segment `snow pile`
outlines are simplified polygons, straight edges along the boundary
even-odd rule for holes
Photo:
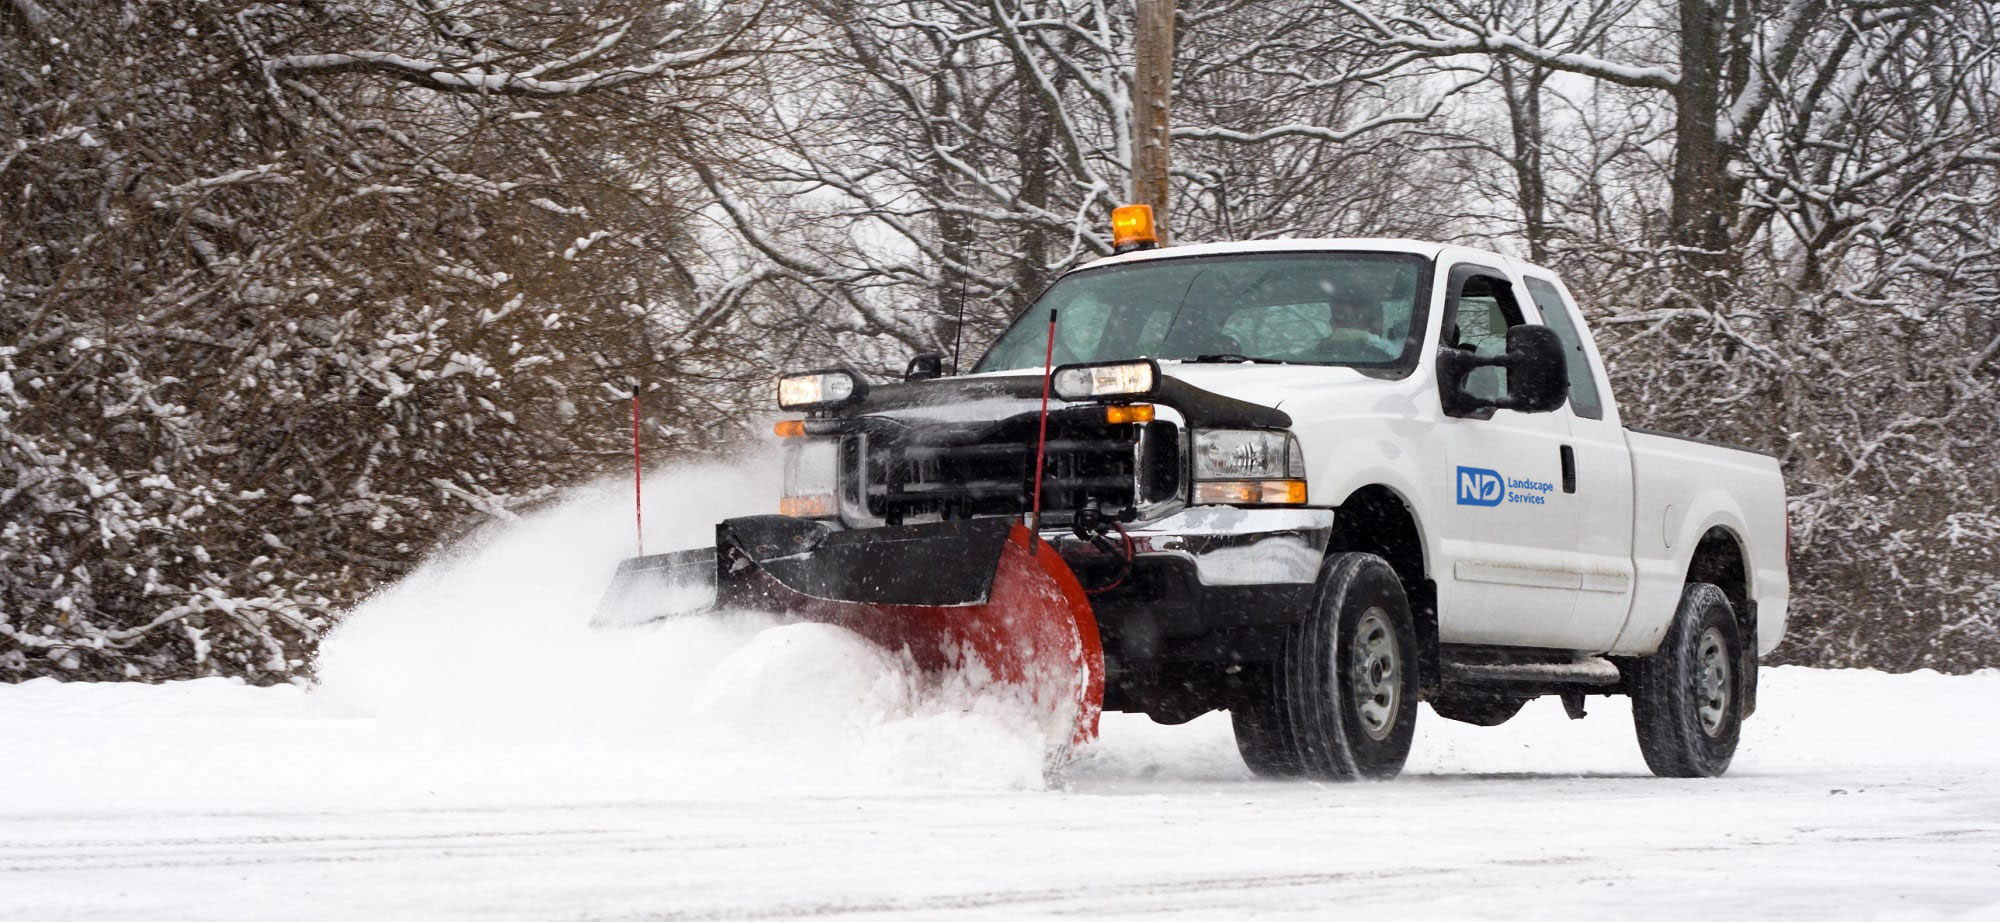
[[[514,525],[481,533],[359,608],[323,645],[313,700],[333,715],[372,718],[392,754],[426,786],[510,799],[543,787],[560,800],[586,789],[593,799],[646,798],[687,790],[908,786],[1006,789],[1042,786],[1042,747],[1031,716],[992,696],[938,689],[898,656],[831,625],[781,623],[769,614],[735,613],[609,631],[587,625],[618,561],[632,553],[629,485],[604,483]],[[707,545],[719,518],[768,510],[776,472],[754,462],[737,468],[668,471],[649,478],[646,547],[653,552]]]

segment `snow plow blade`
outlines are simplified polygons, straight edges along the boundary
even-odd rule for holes
[[[1102,647],[1087,595],[1060,556],[1022,524],[999,518],[839,531],[814,522],[781,516],[753,516],[720,522],[714,548],[628,559],[621,565],[594,623],[600,626],[629,625],[727,610],[761,610],[843,626],[890,650],[906,650],[926,672],[961,671],[978,680],[987,678],[1027,694],[1038,712],[1071,723],[1070,743],[1077,746],[1096,737],[1104,690]]]

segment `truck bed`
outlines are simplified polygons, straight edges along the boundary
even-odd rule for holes
[[[1774,455],[1705,440],[1628,427],[1626,433],[1633,468],[1634,506],[1632,546],[1636,576],[1632,613],[1615,643],[1614,652],[1636,654],[1651,653],[1668,626],[1687,575],[1685,563],[1699,542],[1730,540],[1740,549],[1748,588],[1745,599],[1757,618],[1759,653],[1768,653],[1782,636],[1789,595],[1785,557],[1787,544],[1784,482]]]

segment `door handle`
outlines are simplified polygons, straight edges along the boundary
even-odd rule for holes
[[[1560,448],[1562,487],[1564,493],[1572,494],[1576,493],[1576,466],[1573,446],[1563,444]]]

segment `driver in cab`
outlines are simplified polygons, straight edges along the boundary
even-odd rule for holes
[[[1334,292],[1329,302],[1330,333],[1319,344],[1317,349],[1322,361],[1341,363],[1369,363],[1393,360],[1401,354],[1403,344],[1389,340],[1385,334],[1384,315],[1381,300],[1360,286],[1343,286]]]

